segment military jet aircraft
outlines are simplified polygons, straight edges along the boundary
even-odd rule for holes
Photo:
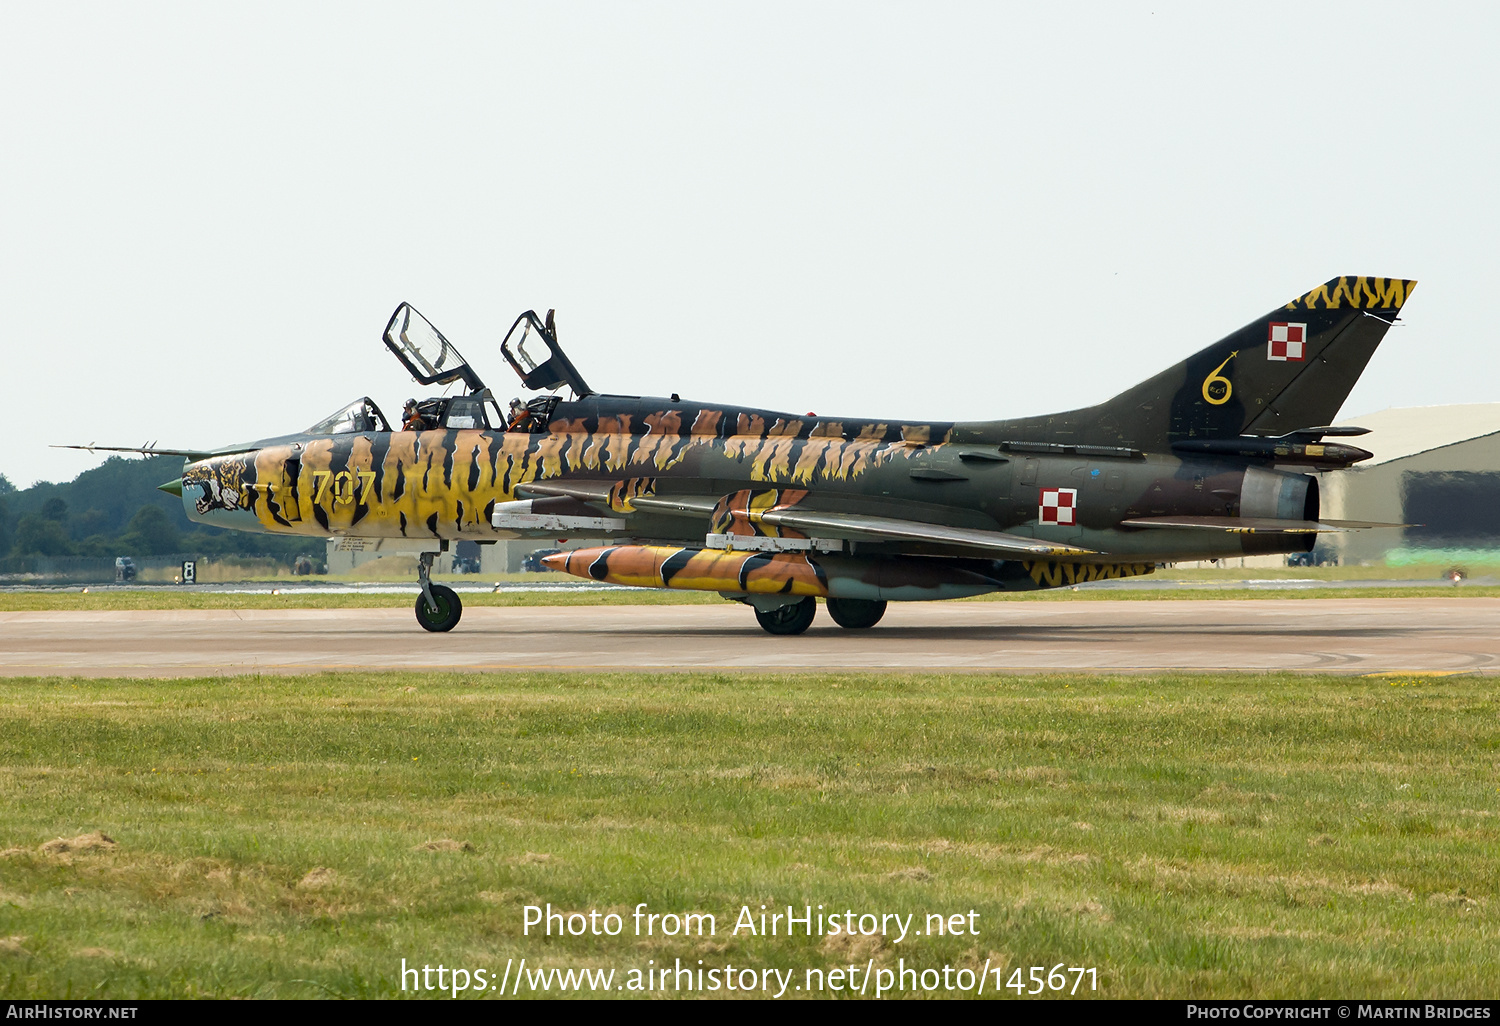
[[[1364,430],[1328,426],[1415,286],[1410,280],[1353,276],[1332,279],[1105,403],[1053,415],[996,421],[930,422],[814,416],[659,397],[594,392],[559,346],[554,316],[523,312],[501,344],[501,354],[535,396],[517,411],[503,411],[468,362],[432,324],[403,302],[384,329],[384,343],[422,386],[462,385],[462,392],[422,401],[409,431],[391,423],[369,397],[361,398],[302,432],[211,452],[174,450],[186,458],[180,478],[162,487],[181,495],[189,518],[226,528],[317,537],[399,538],[421,543],[417,621],[429,631],[450,631],[462,615],[459,595],[429,579],[433,557],[457,540],[586,538],[599,545],[545,555],[542,565],[589,580],[635,586],[712,591],[750,606],[762,628],[775,635],[799,635],[813,622],[820,596],[837,625],[856,630],[875,626],[891,601],[933,600],[1150,574],[1162,562],[1310,551],[1318,533],[1380,525],[1320,519],[1318,471],[1347,467],[1372,454],[1338,439]]]

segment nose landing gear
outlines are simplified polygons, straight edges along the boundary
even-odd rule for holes
[[[451,630],[460,620],[462,613],[462,603],[457,593],[450,588],[430,581],[431,566],[436,553],[424,552],[419,555],[418,574],[422,592],[416,600],[415,611],[418,622],[424,629],[433,632],[445,632]]]

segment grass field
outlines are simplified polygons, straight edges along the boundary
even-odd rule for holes
[[[0,612],[97,610],[349,608],[411,608],[417,595],[414,585],[411,593],[304,593],[291,588],[278,594],[260,593],[226,593],[143,589],[80,592],[72,591],[0,592]],[[721,604],[725,601],[716,593],[621,588],[617,590],[503,593],[462,593],[460,597],[465,608],[481,606],[670,605],[699,604]]]
[[[416,593],[305,593],[291,587],[278,594],[260,593],[238,594],[160,589],[80,591],[26,591],[0,592],[0,612],[103,610],[343,608],[404,608],[413,605]],[[992,594],[957,601],[1117,601],[1384,598],[1500,598],[1500,587],[1479,585],[1416,587],[1348,587],[1304,588],[1192,587],[1140,590],[1084,587]],[[547,606],[720,604],[725,600],[716,593],[678,590],[624,589],[545,592],[462,593],[463,606]]]
[[[1500,921],[1500,709],[1490,680],[1459,677],[1172,676],[1155,678],[844,675],[422,675],[169,681],[0,680],[0,992],[8,997],[371,996],[399,993],[401,961],[501,972],[511,958],[537,966],[629,969],[682,963],[789,970],[861,968],[1097,967],[1098,996],[1493,996],[1500,982],[1494,943]],[[730,934],[741,906],[887,913],[976,913],[977,936],[838,939]],[[624,914],[619,937],[523,937],[523,907],[550,903],[560,910]],[[628,913],[642,901],[653,911],[714,913],[715,937],[633,937]]]

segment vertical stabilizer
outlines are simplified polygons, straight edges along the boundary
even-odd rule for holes
[[[1334,279],[1277,308],[1185,360],[1098,406],[1053,415],[987,424],[984,429],[1025,440],[1121,446],[1160,452],[1177,441],[1195,438],[1232,438],[1243,434],[1275,436],[1305,428],[1330,424],[1417,283],[1405,279],[1350,276]]]

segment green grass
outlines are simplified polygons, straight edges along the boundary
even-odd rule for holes
[[[1310,579],[1328,582],[1352,580],[1423,580],[1440,584],[1455,564],[1376,562],[1344,565],[1251,567],[1235,567],[1231,558],[1218,567],[1197,568],[1180,565],[1158,571],[1158,575],[1180,580],[1221,582],[1236,579]],[[1500,575],[1500,565],[1492,563],[1462,563],[1468,576],[1476,577]]]
[[[324,594],[300,592],[293,586],[275,595],[267,593],[236,594],[148,589],[139,590],[0,592],[0,612],[210,609],[404,608],[413,605],[415,593],[350,593]],[[1500,587],[1467,585],[1457,588],[1447,584],[1430,587],[1364,587],[1301,589],[1183,587],[1176,589],[1102,589],[1083,587],[984,595],[960,601],[1077,601],[1244,600],[1373,598],[1500,598]],[[540,592],[461,593],[463,606],[577,606],[718,604],[724,601],[717,593],[674,590],[623,589],[617,590]]]
[[[400,961],[501,971],[511,958],[558,967],[645,968],[648,960],[804,970],[873,961],[877,967],[1098,966],[1099,996],[1493,996],[1500,982],[1493,944],[1500,921],[1500,729],[1493,681],[1472,677],[801,675],[380,675],[173,681],[0,679],[0,992],[8,997],[367,996],[398,994]],[[739,907],[822,905],[834,911],[978,913],[979,937],[911,937],[899,944],[729,934]],[[523,938],[522,907],[548,903],[568,911],[710,911],[720,922],[715,938]],[[97,830],[118,843],[107,850],[45,853],[44,842]],[[473,850],[422,850],[443,839]]]
[[[1377,586],[1300,588],[1242,587],[1219,586],[1213,587],[1190,586],[1170,589],[1100,589],[1084,585],[1075,589],[1068,587],[1030,592],[1007,593],[979,596],[965,601],[1031,601],[1108,600],[1121,601],[1334,599],[1415,598],[1500,598],[1500,586],[1463,585],[1457,588],[1451,585],[1381,587]]]
[[[210,609],[408,608],[414,604],[416,593],[300,593],[293,588],[276,595],[265,593],[235,594],[157,590],[92,591],[88,593],[55,591],[0,593],[0,612]],[[461,593],[460,598],[465,607],[488,606],[664,605],[718,604],[724,601],[717,593],[658,590],[619,589],[593,591],[505,593]]]

